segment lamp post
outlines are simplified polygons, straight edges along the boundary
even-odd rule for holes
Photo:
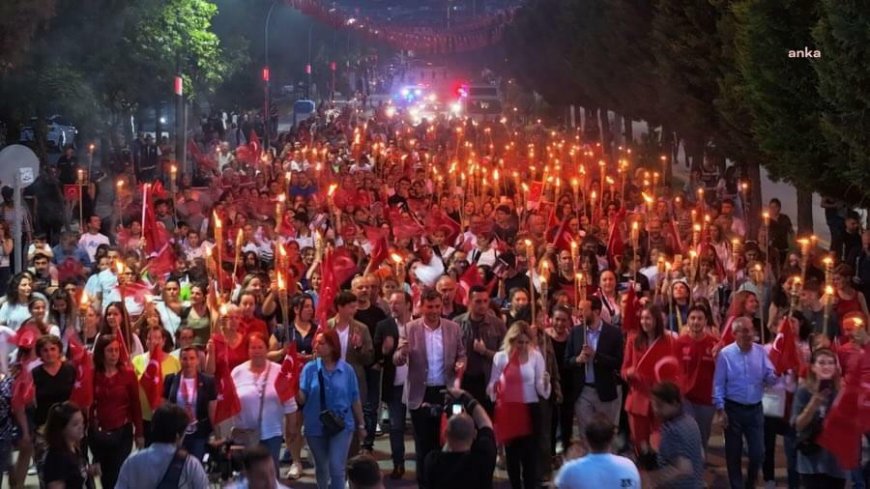
[[[273,0],[270,6],[266,16],[264,28],[264,66],[263,70],[264,92],[264,140],[264,149],[269,147],[271,129],[270,124],[270,75],[269,52],[269,29],[271,18],[275,8],[278,4],[278,0]]]

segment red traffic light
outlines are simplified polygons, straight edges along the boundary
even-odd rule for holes
[[[311,64],[306,64],[305,70],[306,74],[310,75],[312,73],[312,69]]]
[[[262,77],[263,81],[267,82],[270,81],[270,71],[269,67],[264,67],[262,71]]]
[[[330,70],[332,71],[336,71],[337,67],[337,65],[335,61],[331,61],[330,64]]]
[[[183,94],[183,78],[180,76],[176,76],[174,79],[174,91],[175,95],[180,96],[184,95]]]

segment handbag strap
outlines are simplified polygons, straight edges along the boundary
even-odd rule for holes
[[[319,368],[318,371],[319,388],[320,394],[320,410],[323,411],[327,409],[326,405],[325,394],[325,389],[324,378],[322,372],[322,368]]]
[[[189,454],[183,449],[180,448],[176,450],[162,478],[158,484],[156,489],[166,489],[179,487],[179,482]]]
[[[263,413],[264,405],[264,401],[265,391],[267,386],[269,374],[272,366],[271,360],[268,364],[265,374],[265,377],[260,391],[259,408],[257,426],[257,430],[261,429]]]

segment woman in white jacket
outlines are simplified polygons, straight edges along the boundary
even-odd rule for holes
[[[491,379],[487,391],[490,396],[496,403],[496,437],[505,442],[505,450],[507,469],[512,489],[534,488],[539,486],[538,447],[540,434],[533,428],[540,425],[541,408],[538,399],[547,399],[550,395],[550,383],[545,361],[541,352],[532,346],[530,325],[524,321],[517,321],[512,324],[506,333],[501,351],[494,355]],[[523,405],[528,413],[527,425],[516,430],[520,417],[514,417],[510,405],[516,408],[519,404]],[[505,417],[510,417],[512,435],[499,432],[499,426]]]

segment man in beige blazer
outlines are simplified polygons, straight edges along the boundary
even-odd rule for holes
[[[466,359],[465,348],[458,323],[441,318],[443,303],[441,295],[435,289],[427,289],[420,295],[422,318],[409,322],[400,333],[399,347],[394,355],[394,363],[398,366],[408,364],[408,374],[403,393],[403,400],[410,410],[415,442],[417,482],[425,489],[422,477],[425,472],[424,461],[428,453],[438,448],[440,433],[440,409],[444,404],[444,390],[455,385],[456,378],[464,370]]]

